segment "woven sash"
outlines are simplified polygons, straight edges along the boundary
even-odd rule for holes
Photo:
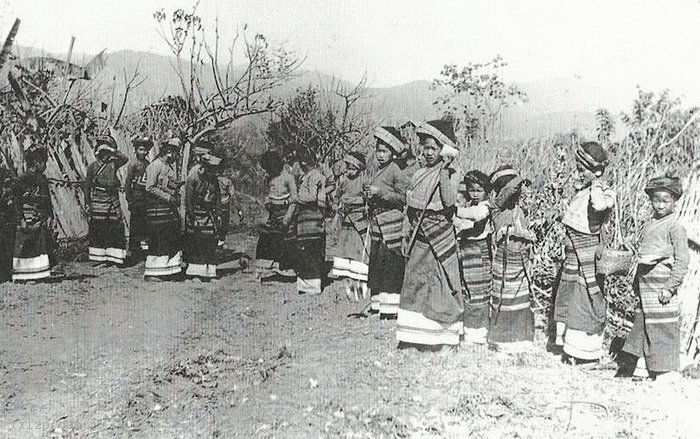
[[[383,210],[373,209],[372,214],[372,229],[371,231],[373,240],[381,240],[391,250],[400,253],[402,245],[404,217],[402,212],[394,209],[388,210]]]
[[[121,219],[121,211],[118,193],[115,189],[106,188],[102,186],[93,186],[91,192],[90,206],[92,219],[100,221],[109,220],[117,221]]]
[[[449,260],[457,258],[458,251],[457,242],[452,224],[442,213],[426,212],[421,224],[419,225],[420,229],[416,238],[429,244],[435,256],[440,263],[444,265]]]
[[[315,207],[302,207],[297,216],[296,233],[296,237],[298,241],[306,241],[322,239],[324,234],[324,220],[322,213]]]
[[[365,235],[369,226],[368,220],[366,214],[364,207],[356,207],[351,210],[347,212],[344,218],[343,225],[351,225],[357,231],[360,236],[364,238]]]
[[[194,213],[191,218],[187,227],[187,231],[194,234],[195,232],[208,235],[215,235],[217,232],[217,222],[215,221],[215,217],[213,209],[208,209],[202,206],[195,206]]]
[[[35,187],[24,194],[21,210],[25,223],[30,226],[34,225],[41,221],[42,217],[42,213],[41,208],[43,195],[42,197],[39,185]]]

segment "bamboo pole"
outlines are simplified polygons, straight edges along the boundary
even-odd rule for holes
[[[66,64],[64,67],[64,69],[60,97],[65,93],[69,70],[70,70],[70,64],[72,56],[73,46],[74,48],[75,37],[71,35],[71,39],[70,41],[66,60]]]

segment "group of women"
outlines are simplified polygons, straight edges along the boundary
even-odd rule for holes
[[[268,153],[261,163],[271,176],[267,205],[270,216],[258,243],[258,270],[272,270],[274,276],[296,276],[299,294],[320,294],[323,288],[326,234],[324,216],[333,212],[342,224],[333,255],[332,277],[344,279],[346,294],[355,301],[369,296],[369,307],[383,317],[396,318],[396,337],[400,346],[432,350],[464,342],[496,346],[499,350],[518,351],[531,348],[535,335],[530,274],[530,251],[536,237],[519,202],[528,183],[511,165],[502,165],[488,175],[480,170],[470,170],[461,177],[453,164],[459,151],[453,129],[449,121],[437,120],[409,126],[420,140],[416,156],[399,127],[379,127],[375,132],[376,145],[370,157],[355,151],[345,157],[345,172],[330,192],[327,178],[307,153],[296,154],[288,170],[279,155]],[[596,269],[596,256],[601,246],[601,230],[616,202],[616,193],[602,178],[609,161],[607,151],[595,141],[580,144],[575,151],[575,193],[561,221],[566,231],[565,260],[555,293],[554,342],[569,361],[576,363],[596,362],[603,354],[606,303],[603,292],[604,279]],[[682,193],[678,178],[661,176],[650,181],[647,187],[654,213],[643,235],[635,287],[642,298],[635,323],[624,349],[638,358],[637,374],[649,370],[654,376],[678,369],[680,346],[679,311],[676,293],[689,264],[685,230],[672,218],[673,206]]]
[[[122,266],[145,259],[144,277],[148,280],[178,279],[181,274],[206,281],[217,278],[218,248],[223,242],[228,223],[232,188],[229,180],[221,175],[222,159],[208,151],[200,151],[184,182],[178,179],[176,165],[181,146],[178,139],[171,139],[161,145],[156,159],[149,163],[147,157],[154,144],[147,136],[133,139],[134,157],[131,161],[117,149],[115,138],[104,136],[96,139],[95,160],[87,166],[83,190],[89,222],[89,260],[98,265]],[[1,238],[3,243],[12,241],[10,256],[3,252],[3,272],[7,280],[22,281],[35,281],[51,277],[52,229],[53,215],[48,181],[44,174],[48,158],[46,149],[33,149],[26,153],[26,171],[15,180],[11,176],[3,174],[2,197],[3,208]],[[120,198],[122,190],[125,194],[130,216],[129,250]],[[183,183],[185,187],[185,234],[181,235],[180,194]],[[127,168],[124,186],[116,173],[126,164]]]
[[[309,151],[300,149],[286,161],[274,151],[262,155],[261,164],[270,177],[266,206],[269,216],[258,241],[256,267],[262,279],[295,278],[298,294],[320,295],[329,276],[343,280],[349,299],[369,298],[369,308],[384,318],[396,318],[396,337],[400,346],[431,350],[464,342],[497,346],[501,350],[528,350],[536,337],[529,270],[531,245],[537,240],[519,200],[528,183],[511,165],[502,165],[489,174],[473,169],[460,176],[453,162],[460,152],[450,121],[437,120],[401,127],[381,126],[374,132],[375,148],[369,156],[353,151],[344,158],[345,172],[338,178],[322,171]],[[95,162],[88,166],[83,190],[89,215],[89,258],[96,263],[123,266],[129,256],[145,253],[145,279],[162,280],[182,274],[204,280],[217,278],[217,248],[225,234],[232,188],[229,180],[221,177],[222,159],[208,150],[201,150],[185,181],[178,179],[176,164],[181,145],[177,138],[163,143],[153,163],[146,158],[154,143],[147,137],[134,138],[135,157],[130,161],[118,150],[115,140],[108,136],[96,139]],[[602,228],[616,202],[615,191],[602,179],[609,161],[607,151],[597,142],[586,142],[575,148],[575,192],[561,221],[565,231],[565,259],[555,293],[554,342],[573,363],[597,361],[602,355],[606,308],[602,277],[595,268]],[[678,289],[687,270],[689,256],[686,232],[673,217],[674,205],[683,194],[679,178],[663,176],[649,180],[646,190],[654,213],[642,234],[634,288],[641,298],[634,325],[623,349],[638,358],[636,373],[659,376],[679,368],[680,336]],[[46,176],[47,150],[37,149],[26,152],[26,171],[17,178],[0,171],[0,275],[16,281],[38,280],[51,276],[52,213],[49,186]],[[130,248],[127,252],[119,191],[125,192],[130,214]],[[340,224],[336,245],[330,255],[326,251],[331,212]],[[185,184],[185,235],[181,236],[180,193]],[[415,149],[408,143],[404,130],[412,130],[420,142]],[[116,172],[127,165],[124,189]]]

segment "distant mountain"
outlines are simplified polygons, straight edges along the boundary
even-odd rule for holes
[[[503,117],[502,127],[505,138],[531,137],[574,130],[589,132],[595,128],[594,110],[600,107],[609,108],[614,113],[626,107],[633,97],[616,91],[606,90],[603,84],[591,84],[581,80],[560,78],[516,84],[528,94],[528,102],[508,109]],[[118,51],[107,54],[106,66],[98,79],[109,89],[113,83],[118,92],[123,83],[125,72],[128,76],[138,67],[140,74],[147,80],[130,96],[128,110],[134,110],[168,95],[179,93],[181,88],[178,77],[173,68],[174,58],[150,53],[131,51]],[[371,88],[367,91],[371,97],[374,117],[382,123],[399,123],[408,119],[421,120],[440,117],[433,104],[439,95],[438,91],[431,89],[430,81],[417,81],[392,87]],[[298,74],[295,78],[275,92],[278,97],[285,98],[293,95],[295,90],[314,84],[329,84],[334,80],[331,76],[317,72],[305,71]],[[19,52],[22,57],[39,55],[39,50],[28,48],[20,48]],[[76,53],[71,60],[77,64],[86,63],[92,57]],[[348,82],[336,79],[341,84],[352,86]],[[204,86],[213,88],[213,82]],[[61,60],[66,55],[58,55]]]

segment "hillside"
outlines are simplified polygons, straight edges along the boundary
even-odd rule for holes
[[[604,84],[592,84],[579,79],[554,78],[516,84],[528,94],[528,102],[508,110],[503,118],[503,132],[505,138],[529,137],[549,134],[576,129],[585,132],[592,130],[595,122],[593,114],[596,108],[605,107],[617,112],[625,108],[633,97],[633,90],[619,91],[606,90]],[[118,91],[125,73],[133,72],[137,66],[141,74],[147,80],[132,95],[129,101],[128,110],[133,111],[164,96],[177,93],[180,89],[179,80],[173,68],[174,58],[151,53],[128,51],[107,52],[107,65],[98,78],[109,88],[115,83]],[[420,80],[406,84],[382,88],[370,87],[369,91],[375,118],[382,123],[399,123],[409,119],[421,120],[440,116],[432,105],[439,93],[431,88],[430,81]],[[292,95],[295,90],[314,84],[329,84],[334,80],[331,76],[315,71],[299,71],[295,78],[276,92],[279,97],[284,98]],[[30,48],[20,48],[19,52],[22,57],[39,55],[40,51]],[[86,63],[90,55],[75,54],[72,59],[78,63]]]

